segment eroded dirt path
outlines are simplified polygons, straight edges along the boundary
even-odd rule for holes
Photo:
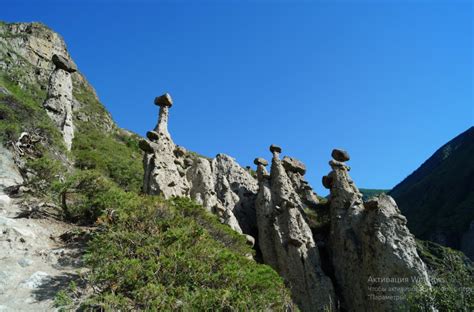
[[[68,288],[72,280],[81,283],[80,273],[82,265],[81,258],[82,246],[67,242],[74,232],[80,229],[74,226],[41,214],[44,205],[33,199],[26,199],[25,195],[15,196],[11,194],[11,188],[23,184],[23,179],[16,168],[11,154],[8,150],[0,146],[0,312],[7,311],[50,311],[55,310],[53,305],[56,294],[59,290]],[[36,213],[24,213],[35,209]],[[29,204],[25,206],[25,199]]]

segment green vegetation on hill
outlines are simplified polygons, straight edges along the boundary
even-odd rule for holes
[[[434,307],[439,311],[474,311],[474,268],[471,261],[461,252],[426,241],[417,240],[417,249],[418,253],[428,268],[430,275],[430,279],[432,286],[431,290],[423,286],[417,293],[410,298],[411,304],[411,311],[429,311],[429,307]]]
[[[76,131],[71,152],[66,152],[59,132],[54,126],[42,106],[45,96],[38,86],[19,85],[2,76],[0,86],[9,91],[10,95],[0,95],[0,115],[1,143],[6,144],[17,140],[21,132],[37,133],[43,139],[31,148],[39,153],[27,156],[26,169],[31,172],[29,186],[33,188],[36,196],[48,201],[54,201],[62,208],[59,212],[65,221],[97,226],[87,248],[86,265],[92,270],[88,277],[89,284],[95,291],[83,305],[85,309],[100,309],[108,311],[145,310],[153,311],[162,310],[269,310],[282,311],[292,305],[289,293],[279,275],[269,267],[247,258],[254,252],[246,243],[245,238],[219,222],[216,217],[188,199],[177,198],[170,200],[140,194],[143,176],[142,154],[138,147],[138,136],[116,128],[109,116],[88,85],[75,81],[75,95],[81,106],[74,120]],[[67,289],[59,293],[55,305],[67,309],[75,304]]]
[[[107,311],[126,310],[148,310],[152,311],[165,310],[191,311],[198,310],[218,311],[226,310],[230,311],[269,310],[282,311],[291,304],[290,296],[284,286],[282,279],[270,267],[257,264],[244,256],[252,253],[252,249],[246,245],[244,238],[220,223],[217,218],[187,199],[176,199],[168,201],[155,197],[128,196],[126,203],[122,201],[113,222],[107,225],[107,230],[97,235],[89,245],[86,262],[93,269],[91,279],[92,283],[101,290],[87,303]]]
[[[27,85],[22,88],[3,73],[0,72],[0,86],[9,94],[4,94],[0,93],[0,142],[6,144],[17,140],[21,132],[34,133],[46,139],[45,144],[52,145],[63,151],[64,148],[62,138],[60,133],[46,113],[40,104],[46,98],[46,93],[35,85]]]

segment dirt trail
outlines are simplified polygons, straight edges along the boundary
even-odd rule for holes
[[[62,234],[76,230],[74,226],[61,222],[49,217],[43,217],[37,215],[33,218],[21,217],[24,213],[24,206],[20,204],[25,198],[13,198],[8,195],[6,188],[22,184],[23,180],[14,163],[12,155],[8,150],[0,146],[0,312],[7,311],[50,311],[55,310],[53,304],[56,293],[62,289],[66,289],[73,280],[79,281],[79,271],[82,265],[81,260],[81,248],[64,243],[60,238]]]

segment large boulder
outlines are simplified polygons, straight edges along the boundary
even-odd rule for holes
[[[56,54],[54,56],[53,54],[52,60],[55,65],[57,69],[61,69],[66,71],[70,73],[76,72],[77,71],[77,67],[71,60],[64,57],[60,55]]]
[[[334,149],[331,154],[332,157],[337,161],[343,162],[351,160],[350,159],[350,157],[347,151],[340,149]]]
[[[294,158],[288,156],[284,156],[286,157],[283,157],[282,162],[283,165],[287,171],[299,173],[299,174],[304,175],[306,172],[306,166],[300,161]]]

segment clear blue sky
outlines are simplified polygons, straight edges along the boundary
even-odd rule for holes
[[[8,1],[2,3],[1,19],[8,21],[41,21],[64,36],[71,54],[81,70],[96,89],[101,99],[120,126],[143,135],[156,124],[157,109],[153,104],[154,97],[168,90],[175,100],[170,117],[170,131],[176,143],[208,156],[222,152],[233,156],[243,165],[251,164],[256,155],[271,158],[267,147],[273,143],[281,145],[284,153],[303,160],[309,169],[307,176],[317,191],[324,194],[320,178],[329,172],[328,160],[333,147],[347,148],[351,155],[352,177],[360,188],[391,188],[415,169],[441,145],[474,124],[473,79],[473,8],[470,1],[353,1],[227,1],[223,4],[216,1],[122,2],[106,1],[86,2]]]

